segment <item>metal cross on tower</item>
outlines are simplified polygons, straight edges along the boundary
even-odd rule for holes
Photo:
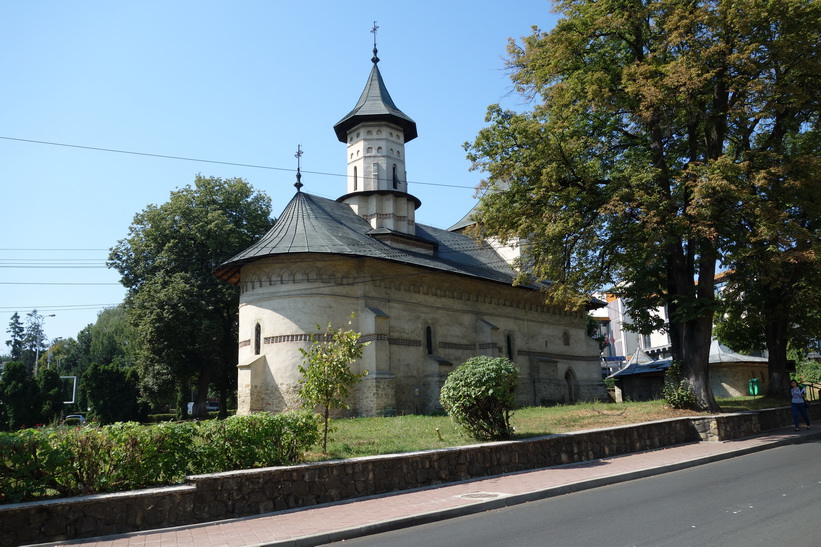
[[[378,28],[379,28],[375,20],[373,26],[370,32],[374,34],[374,42],[372,62],[375,64],[379,62],[379,59],[377,55],[377,46],[376,37]]]
[[[301,165],[301,156],[303,155],[303,151],[301,149],[301,144],[299,144],[298,149],[295,155],[298,164],[296,177],[298,181],[294,185],[297,189],[298,193],[300,191],[303,185],[301,182],[301,173],[300,169]]]

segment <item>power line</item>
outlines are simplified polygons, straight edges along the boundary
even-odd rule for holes
[[[0,285],[37,285],[60,286],[117,286],[121,285],[120,283],[108,282],[0,282]]]
[[[102,251],[108,251],[111,249],[105,248],[0,248],[0,251],[64,251],[95,251],[93,252]]]
[[[105,152],[175,160],[243,167],[247,168],[271,170],[290,172],[295,172],[295,169],[270,166],[194,158],[142,152],[106,148],[28,139],[0,136],[0,139],[19,142],[88,150]],[[466,189],[476,190],[474,186],[468,186],[416,181],[407,181],[408,183],[413,184]],[[324,176],[347,177],[347,174],[302,170],[302,174],[314,174]]]

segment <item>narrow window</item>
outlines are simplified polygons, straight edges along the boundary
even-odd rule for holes
[[[393,180],[393,188],[397,190],[399,181],[397,174],[397,165],[393,163],[393,174],[392,172]]]
[[[508,335],[506,339],[507,345],[507,353],[508,359],[513,360],[514,360],[513,341],[512,336]]]
[[[261,349],[261,326],[258,322],[255,327],[254,344],[254,354],[259,356]]]
[[[426,346],[428,355],[433,354],[433,347],[432,328],[427,325],[425,334],[426,336]]]
[[[358,173],[357,168],[358,167],[354,166],[353,171],[353,190],[355,191],[357,190],[358,180]]]
[[[565,346],[569,346],[570,344],[570,336],[568,332],[569,331],[564,331],[562,336],[563,340],[563,345]]]

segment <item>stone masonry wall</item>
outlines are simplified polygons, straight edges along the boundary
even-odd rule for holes
[[[246,470],[188,477],[187,485],[0,506],[0,547],[90,537],[247,516],[469,479],[522,471],[654,449],[702,440],[724,440],[743,437],[790,424],[792,420],[789,407],[764,411],[656,421],[610,429],[590,430],[517,441],[501,442],[429,451],[305,464],[293,466]],[[812,419],[821,419],[821,404],[811,406]]]

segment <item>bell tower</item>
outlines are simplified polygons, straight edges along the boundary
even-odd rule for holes
[[[347,181],[346,194],[336,200],[351,205],[358,215],[369,221],[374,229],[409,235],[415,235],[415,211],[422,203],[407,192],[405,144],[417,137],[416,123],[397,108],[386,88],[379,69],[376,42],[377,26],[375,22],[371,31],[374,35],[373,66],[365,87],[354,109],[333,126],[339,142],[346,143],[347,171]]]

